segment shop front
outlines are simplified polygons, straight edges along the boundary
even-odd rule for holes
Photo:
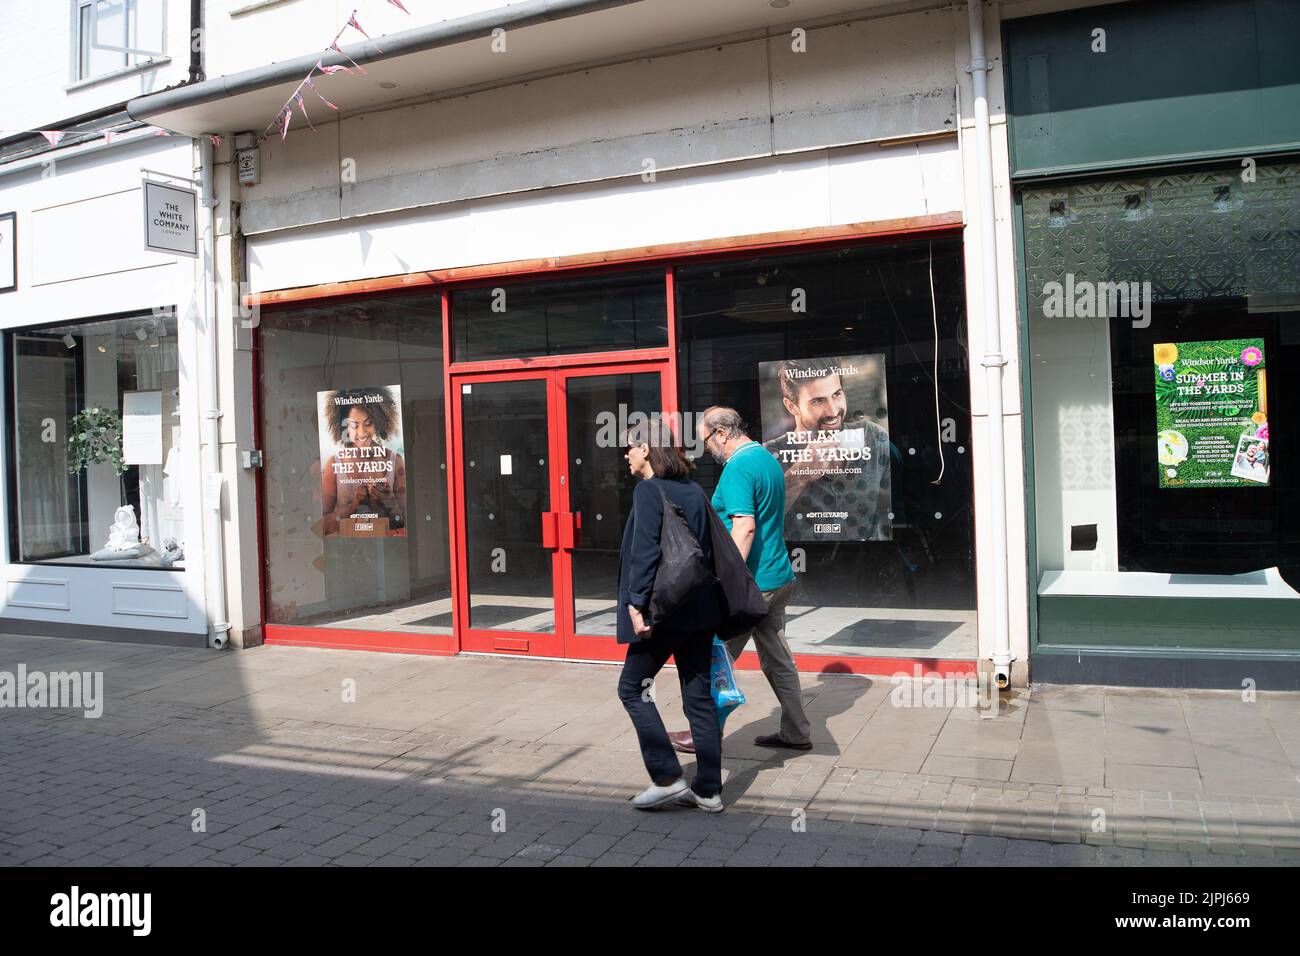
[[[786,542],[799,583],[786,634],[803,667],[870,673],[970,670],[977,655],[970,393],[962,244],[953,226],[938,223],[880,229],[880,234],[726,242],[598,267],[558,261],[543,269],[488,268],[264,294],[258,328],[266,641],[434,653],[495,653],[596,661],[622,658],[613,634],[618,550],[635,480],[623,460],[622,432],[638,420],[657,419],[672,428],[697,463],[696,480],[711,492],[720,471],[697,440],[696,416],[710,405],[733,405],[749,423],[749,434],[783,462],[787,476]]]
[[[1033,466],[1030,538],[1036,575],[1032,672],[1040,680],[1290,690],[1300,688],[1300,486],[1295,462],[1300,368],[1300,123],[1294,113],[1255,108],[1300,83],[1289,49],[1300,39],[1300,18],[1277,4],[1242,2],[1124,5],[1010,21],[1007,26],[1009,98],[1022,272],[1022,307]],[[1112,44],[1161,36],[1150,57],[1112,62],[1120,87],[1152,91],[1149,98],[1124,103],[1081,83],[1075,38],[1085,28],[1105,30]],[[1201,66],[1212,50],[1220,60],[1208,82]],[[1062,103],[1090,117],[1064,122]]]
[[[194,259],[145,249],[142,179],[185,186],[193,166],[192,145],[140,132],[126,134],[109,148],[95,142],[6,167],[0,183],[0,209],[8,277],[0,282],[0,324],[4,331],[3,458],[8,485],[0,503],[5,525],[4,593],[0,596],[0,630],[11,633],[196,646],[208,645],[198,471],[197,335],[189,310],[195,300]]]
[[[223,135],[215,151],[218,232],[247,297],[252,337],[237,334],[222,367],[237,390],[250,383],[255,408],[231,411],[230,438],[247,464],[229,479],[231,625],[280,643],[446,654],[474,652],[589,660],[618,658],[612,616],[618,548],[633,484],[620,447],[621,429],[645,414],[675,423],[708,491],[720,469],[696,442],[695,417],[711,405],[734,406],[787,474],[785,541],[800,587],[788,614],[787,639],[807,666],[873,673],[961,671],[992,660],[1000,678],[1023,684],[1027,647],[1022,514],[1005,504],[1022,499],[1018,357],[1002,354],[1015,326],[996,289],[1011,286],[1009,207],[989,165],[969,162],[990,134],[964,63],[990,63],[967,10],[919,2],[785,7],[736,3],[687,6],[666,19],[654,4],[577,4],[553,20],[500,9],[516,58],[497,55],[477,17],[411,27],[400,44],[361,42],[260,70],[241,70],[131,102],[131,115],[182,133]],[[326,100],[309,129],[288,109],[307,77]]]

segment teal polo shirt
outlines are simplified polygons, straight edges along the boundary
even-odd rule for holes
[[[712,499],[712,505],[730,531],[734,516],[751,516],[755,518],[755,535],[747,561],[748,567],[761,591],[772,591],[794,580],[794,575],[783,536],[785,501],[785,486],[783,469],[775,457],[758,443],[753,441],[737,449],[725,465]]]

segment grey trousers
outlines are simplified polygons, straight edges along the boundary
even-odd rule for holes
[[[752,635],[761,667],[778,699],[781,707],[780,737],[789,743],[806,743],[810,741],[810,724],[804,710],[799,675],[785,636],[785,610],[796,583],[792,581],[776,590],[762,592],[770,613],[750,632],[727,641],[728,650],[734,661],[743,651]]]

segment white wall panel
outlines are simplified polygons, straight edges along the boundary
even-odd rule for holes
[[[862,21],[807,32],[805,52],[795,52],[793,38],[787,35],[769,40],[774,152],[784,152],[814,145],[832,146],[955,128],[955,79],[952,67],[953,38],[949,11],[929,11],[910,15]]]
[[[189,616],[183,583],[159,583],[127,582],[118,580],[111,583],[113,601],[112,612],[118,618],[165,618],[183,620]]]
[[[65,578],[18,578],[10,577],[7,581],[7,606],[59,611],[70,610],[69,581]]]
[[[649,161],[659,172],[956,129],[951,15],[930,11],[807,30],[808,53],[793,53],[788,34],[620,63],[439,100],[354,115],[315,132],[299,130],[263,143],[263,181],[243,191],[241,223],[246,234],[524,191],[608,180],[640,172]]]
[[[141,218],[142,199],[140,187],[134,187],[106,195],[96,196],[32,210],[28,224],[27,246],[31,264],[29,279],[34,286],[158,266],[158,254],[146,251],[143,246]]]
[[[888,148],[864,146],[663,174],[650,184],[637,177],[587,186],[558,188],[250,237],[248,244],[250,280],[257,291],[420,271],[759,233],[907,217],[961,210],[956,189],[925,191],[916,159],[917,145]],[[955,140],[923,145],[936,170],[955,169],[957,160]]]
[[[195,634],[204,633],[207,627],[200,592],[196,595],[186,571],[125,571],[120,568],[73,567],[56,565],[10,565],[7,572],[5,599],[0,612],[5,617],[61,623],[69,625],[105,626]]]

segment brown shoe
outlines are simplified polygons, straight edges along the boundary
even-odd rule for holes
[[[788,742],[778,734],[762,735],[755,738],[754,745],[765,747],[786,748],[804,751],[811,750],[813,746],[811,742],[799,743]]]
[[[685,731],[681,732],[670,732],[668,735],[671,743],[675,750],[683,753],[694,754],[695,750],[692,735],[690,731]]]

